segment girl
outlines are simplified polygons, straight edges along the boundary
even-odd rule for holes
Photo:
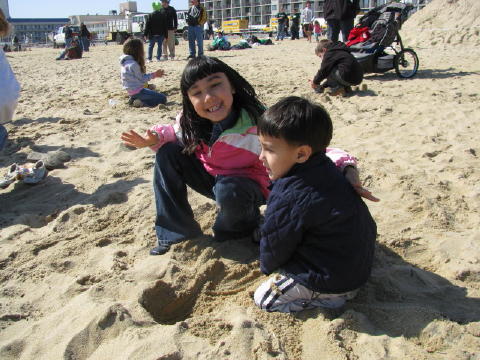
[[[314,33],[316,42],[319,42],[319,38],[321,35],[322,30],[320,25],[318,21],[316,20],[315,19],[313,29],[314,27]]]
[[[181,79],[181,90],[183,98],[183,112],[179,114],[175,125],[156,125],[143,136],[131,130],[122,134],[121,138],[125,144],[136,148],[151,147],[156,153],[154,176],[154,188],[157,214],[155,225],[158,245],[149,252],[152,256],[166,253],[172,244],[202,235],[201,228],[195,220],[187,196],[187,185],[196,191],[216,201],[218,208],[218,214],[213,227],[214,239],[218,241],[241,238],[256,234],[260,217],[259,206],[265,203],[268,192],[269,178],[266,170],[259,158],[261,149],[256,130],[257,120],[266,109],[258,99],[254,89],[240,74],[217,58],[201,56],[190,60],[183,72]],[[355,164],[352,157],[339,159],[345,166]]]
[[[167,99],[164,94],[156,92],[144,87],[146,82],[157,77],[161,77],[164,76],[164,71],[160,69],[155,72],[147,74],[146,73],[144,50],[143,42],[139,39],[134,38],[132,39],[128,39],[124,44],[123,49],[124,55],[120,56],[121,72],[121,79],[124,90],[125,88],[130,96],[129,103],[136,107],[148,106],[151,107],[166,103]]]
[[[2,150],[6,143],[8,135],[6,129],[2,124],[9,122],[12,120],[17,105],[17,101],[20,94],[20,86],[12,70],[2,49],[0,49],[0,75],[2,91],[0,93],[0,151]],[[5,37],[9,34],[10,26],[6,19],[2,10],[0,8],[0,38]]]

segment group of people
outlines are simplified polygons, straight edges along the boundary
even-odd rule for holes
[[[153,50],[156,43],[157,49],[156,57],[157,61],[175,59],[175,32],[178,26],[178,21],[175,8],[169,5],[169,0],[162,0],[160,9],[154,8],[154,11],[148,16],[144,31],[144,37],[149,41],[147,60],[150,63],[153,59]],[[194,57],[203,55],[204,25],[208,25],[206,9],[199,3],[199,0],[191,0],[191,6],[188,11],[186,16],[189,46],[189,59]]]
[[[213,240],[219,242],[249,238],[259,245],[260,270],[272,276],[258,287],[254,295],[255,305],[266,311],[292,312],[319,307],[337,308],[355,296],[361,286],[365,284],[371,273],[377,231],[375,222],[361,197],[378,201],[360,182],[355,158],[339,149],[329,147],[333,129],[331,118],[324,108],[300,97],[288,96],[267,109],[250,83],[237,71],[217,58],[204,56],[192,56],[181,76],[182,110],[177,116],[175,125],[155,125],[143,135],[131,130],[122,133],[121,138],[126,145],[138,148],[150,147],[155,153],[153,181],[156,209],[155,227],[157,244],[149,253],[157,256],[167,253],[174,244],[204,235],[195,219],[187,194],[187,186],[216,202],[218,210],[213,227]],[[148,88],[148,81],[166,75],[162,69],[146,74],[143,40],[130,38],[123,46],[124,55],[120,59],[122,81],[132,100],[150,105],[166,102],[166,96],[159,93],[152,94]],[[0,70],[10,90],[0,93],[0,123],[12,118],[19,92],[19,87],[2,51],[0,58]],[[325,59],[337,51],[333,43],[324,43],[317,54]],[[6,20],[0,15],[0,36],[6,33]],[[267,207],[262,220],[260,208],[264,203]],[[322,72],[313,83],[326,76]]]
[[[325,0],[323,7],[323,12],[327,25],[327,39],[338,42],[340,30],[342,35],[344,41],[348,40],[348,35],[353,28],[354,20],[360,9],[359,4],[359,0]],[[299,39],[300,24],[302,27],[302,32],[309,42],[311,42],[313,33],[317,42],[323,33],[322,27],[318,20],[315,20],[311,2],[307,1],[304,9],[300,12],[295,8],[293,13],[290,15],[291,19],[290,31],[292,40]],[[277,31],[276,40],[282,40],[287,36],[290,20],[288,15],[282,6],[276,16],[277,20]]]
[[[320,307],[336,308],[353,298],[369,277],[372,267],[376,236],[376,225],[361,197],[374,201],[378,201],[360,182],[355,158],[339,149],[328,147],[332,137],[332,121],[324,108],[305,99],[291,96],[281,100],[268,109],[260,101],[252,85],[235,70],[217,58],[198,55],[189,61],[181,75],[182,110],[177,116],[175,125],[155,125],[143,135],[132,129],[121,134],[121,139],[126,145],[136,148],[150,147],[156,153],[153,180],[156,210],[155,229],[158,244],[150,250],[150,255],[162,255],[169,251],[172,245],[188,239],[196,239],[204,234],[195,219],[187,194],[187,186],[216,202],[218,211],[212,229],[214,242],[249,238],[260,245],[260,268],[264,274],[273,275],[258,287],[254,295],[255,305],[267,311],[291,312]],[[151,78],[152,74],[142,77],[136,85],[143,92],[145,82]],[[266,203],[267,207],[263,219],[259,207]]]

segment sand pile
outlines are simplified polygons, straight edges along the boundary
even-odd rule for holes
[[[415,79],[401,81],[393,72],[365,77],[368,90],[348,98],[331,98],[313,93],[308,83],[318,69],[320,60],[314,55],[314,43],[286,40],[275,45],[246,50],[213,53],[246,76],[268,106],[289,94],[304,96],[325,106],[334,119],[333,145],[344,148],[359,158],[363,181],[382,201],[368,204],[378,226],[379,235],[372,278],[355,299],[338,311],[310,311],[295,315],[265,313],[255,308],[251,294],[265,278],[258,269],[258,247],[248,240],[214,243],[209,237],[181,242],[160,258],[147,255],[156,242],[153,227],[155,211],[152,181],[153,153],[147,149],[131,151],[120,144],[120,134],[127,129],[145,130],[153,123],[169,123],[180,109],[179,79],[185,60],[146,64],[150,72],[163,67],[168,75],[153,82],[170,97],[168,106],[161,109],[137,109],[127,106],[125,92],[120,88],[118,59],[122,48],[115,45],[93,47],[82,60],[56,61],[57,49],[39,49],[7,56],[22,85],[21,100],[13,123],[6,125],[11,136],[6,150],[0,157],[0,173],[4,173],[11,163],[25,164],[30,153],[64,152],[70,156],[63,166],[51,170],[44,182],[32,187],[18,182],[0,191],[0,359],[159,359],[163,360],[198,359],[308,359],[478,359],[480,346],[480,150],[477,133],[480,126],[478,61],[480,49],[463,43],[450,52],[433,46],[417,49],[421,67]],[[207,235],[215,218],[215,204],[192,191],[190,198],[195,216]],[[188,48],[183,40],[177,48],[178,54],[186,58]]]
[[[425,47],[439,45],[454,45],[463,44],[472,46],[476,46],[480,45],[480,1],[474,0],[434,0],[423,9],[414,14],[404,25],[402,28],[401,34],[407,42],[408,46],[421,46]]]

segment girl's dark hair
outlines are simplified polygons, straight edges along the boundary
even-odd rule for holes
[[[134,59],[140,66],[142,73],[146,73],[145,59],[144,54],[144,46],[143,41],[137,38],[131,38],[126,41],[125,42],[123,46],[123,52],[125,55],[129,55],[133,57]]]
[[[331,141],[333,131],[333,127],[331,119],[328,113],[322,106],[314,104],[303,98],[292,96],[281,100],[267,110],[258,122],[258,130],[259,134],[277,138],[281,138],[291,145],[309,145],[312,149],[312,153],[324,152]]]
[[[259,100],[255,91],[248,81],[241,76],[238,72],[217,58],[204,56],[200,56],[189,61],[182,74],[181,81],[181,89],[183,101],[183,115],[180,120],[180,124],[182,131],[182,140],[184,144],[184,151],[187,153],[193,153],[198,144],[202,141],[208,142],[211,133],[212,123],[207,119],[200,117],[195,111],[187,93],[190,88],[195,82],[215,73],[224,73],[227,77],[232,87],[236,91],[233,95],[233,109],[237,112],[244,108],[249,114],[256,124],[258,119],[264,111],[265,107]]]

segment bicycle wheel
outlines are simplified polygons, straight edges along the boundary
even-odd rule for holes
[[[395,57],[394,62],[394,66],[396,74],[401,78],[410,78],[414,76],[417,72],[419,66],[419,62],[418,57],[414,50],[410,49],[405,49],[399,53]]]

